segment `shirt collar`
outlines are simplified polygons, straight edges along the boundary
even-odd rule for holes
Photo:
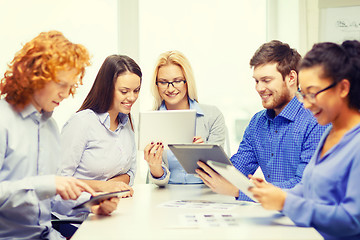
[[[205,115],[204,114],[201,108],[199,103],[195,100],[188,98],[189,104],[190,109],[192,110],[196,110],[196,114],[201,116]],[[162,101],[162,103],[160,107],[159,108],[160,111],[167,110],[166,106],[164,101]]]
[[[347,143],[353,139],[356,135],[360,134],[360,124],[358,124],[355,126],[347,132],[344,135],[340,141],[338,145],[340,146],[340,144],[345,143]],[[330,132],[333,126],[332,125],[327,129],[329,129],[329,133]],[[324,138],[324,142],[326,139],[327,138]]]
[[[50,112],[42,111],[40,114],[37,110],[32,104],[28,104],[21,112],[20,110],[20,114],[22,117],[24,119],[29,117],[35,121],[39,122],[48,120],[52,115],[53,112]]]
[[[110,129],[110,117],[108,112],[104,112],[106,113],[98,113],[99,121],[108,129]],[[119,122],[118,126],[116,130],[117,130],[121,127],[125,126],[128,121],[128,115],[126,114],[120,113],[118,114]]]
[[[276,117],[281,117],[287,119],[291,121],[294,121],[298,112],[302,107],[302,103],[299,102],[297,98],[298,97],[294,97]],[[266,112],[266,117],[269,119],[274,119],[275,113],[273,109],[267,109]]]
[[[317,151],[317,156],[316,163],[319,163],[323,161],[330,155],[335,151],[338,151],[344,147],[344,145],[348,144],[349,142],[353,140],[356,135],[360,134],[360,124],[358,124],[351,129],[347,132],[344,135],[338,143],[328,151],[321,157],[320,157],[323,146],[330,132],[333,127],[330,123],[329,126],[325,131],[318,145],[320,146]]]

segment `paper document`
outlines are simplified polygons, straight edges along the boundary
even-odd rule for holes
[[[239,202],[240,203],[223,203],[207,201],[197,200],[175,200],[167,202],[166,202],[159,205],[158,207],[173,208],[200,209],[221,210],[229,210],[234,208],[240,205],[243,205]]]

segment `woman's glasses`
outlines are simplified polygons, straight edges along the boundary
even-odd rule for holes
[[[186,80],[178,80],[170,82],[162,81],[156,81],[156,85],[160,88],[162,89],[166,89],[171,85],[175,88],[179,88],[183,87],[186,82]]]
[[[299,101],[303,103],[305,99],[310,103],[313,104],[317,103],[316,102],[316,96],[322,92],[323,92],[332,88],[335,86],[336,86],[337,82],[335,82],[333,83],[327,87],[315,93],[309,93],[305,94],[301,93],[300,88],[296,93],[296,97],[297,97]]]

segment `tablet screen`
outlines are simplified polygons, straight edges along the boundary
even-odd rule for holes
[[[226,164],[233,165],[224,151],[221,146],[214,144],[169,144],[169,148],[173,153],[186,172],[190,174],[196,174],[195,170],[200,167],[197,164],[198,161],[202,161],[206,163],[209,160]]]

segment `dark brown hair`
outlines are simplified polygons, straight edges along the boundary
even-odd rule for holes
[[[298,72],[298,66],[301,59],[301,55],[294,49],[293,49],[287,44],[277,40],[273,40],[267,43],[266,43],[261,46],[257,50],[253,56],[250,61],[250,66],[255,68],[261,65],[272,63],[277,63],[277,69],[282,75],[283,79],[290,74],[291,70]]]
[[[130,72],[135,74],[140,77],[140,82],[142,78],[142,73],[140,68],[136,62],[131,58],[127,56],[123,55],[111,55],[106,58],[101,67],[96,77],[93,85],[82,105],[78,111],[90,109],[97,113],[103,113],[107,112],[110,108],[112,104],[114,96],[115,88],[115,84],[118,77],[126,72]],[[132,121],[129,113],[129,119],[132,127]]]

